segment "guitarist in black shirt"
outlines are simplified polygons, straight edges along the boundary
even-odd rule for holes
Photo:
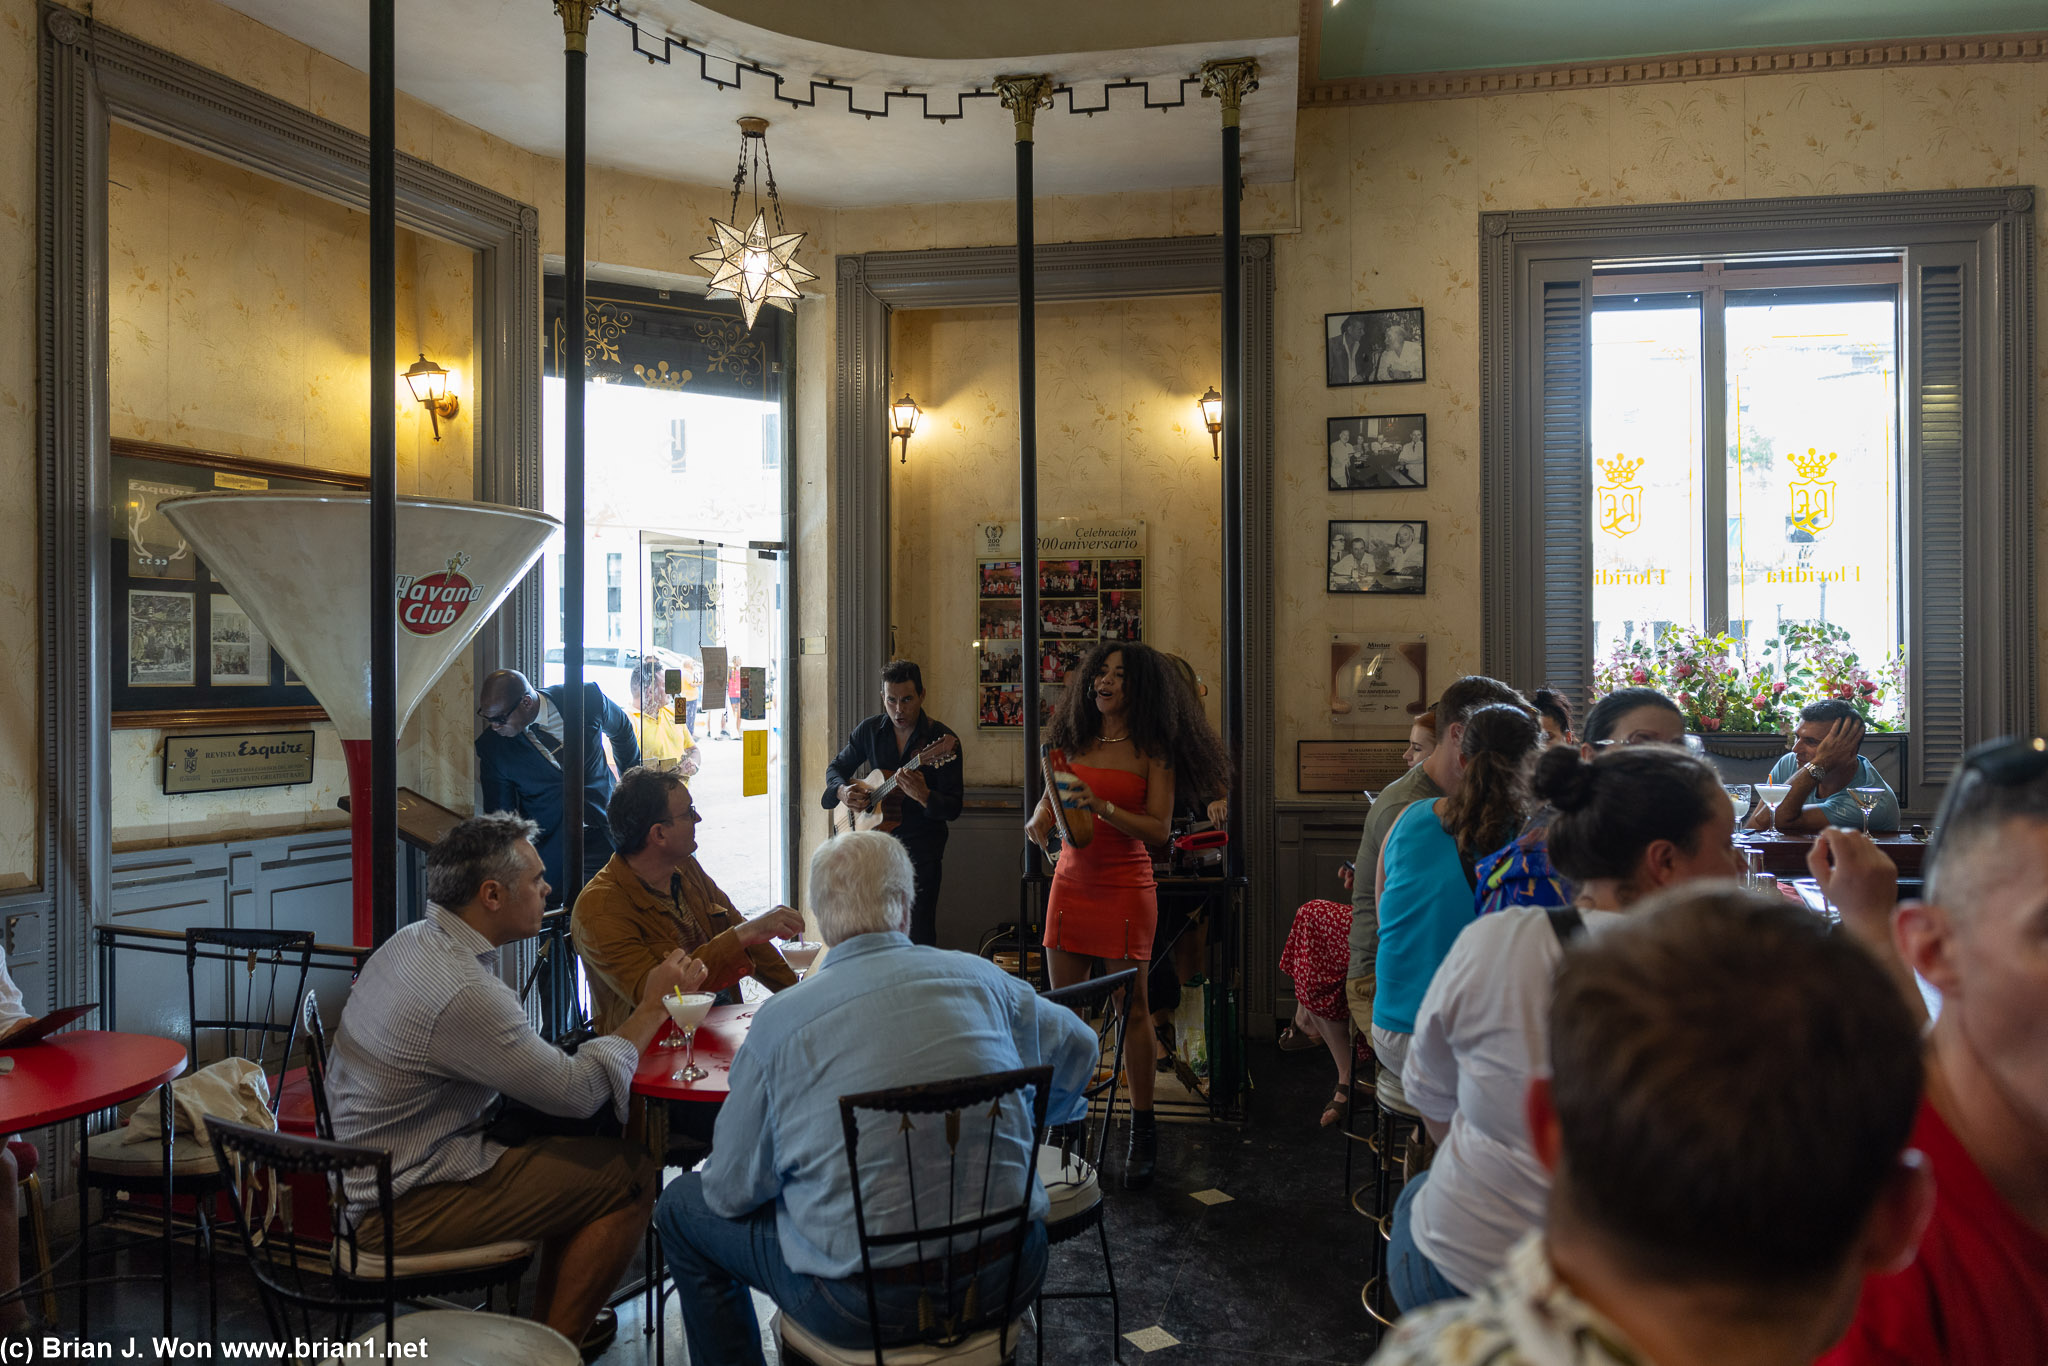
[[[835,828],[881,828],[903,843],[916,871],[916,890],[909,935],[916,944],[936,944],[936,913],[949,823],[962,812],[963,786],[956,733],[923,711],[925,692],[918,664],[896,659],[883,669],[883,713],[861,721],[829,768],[821,805],[829,811],[845,805],[854,815],[850,822],[834,821]]]

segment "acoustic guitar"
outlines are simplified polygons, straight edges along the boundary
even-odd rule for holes
[[[958,737],[946,734],[914,755],[898,769],[879,772],[866,767],[853,781],[867,787],[871,800],[867,810],[857,811],[841,806],[846,815],[844,823],[836,815],[833,822],[834,833],[869,830],[892,831],[901,823],[904,797],[897,787],[902,774],[913,771],[936,769],[954,761],[958,756]],[[880,777],[880,782],[869,783],[870,778]]]

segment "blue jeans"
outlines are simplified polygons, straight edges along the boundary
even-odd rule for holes
[[[1405,1313],[1435,1302],[1465,1297],[1467,1293],[1450,1282],[1415,1244],[1412,1234],[1411,1208],[1430,1173],[1426,1170],[1406,1183],[1396,1203],[1387,1256],[1388,1286],[1400,1310]]]
[[[866,1285],[862,1274],[836,1280],[792,1272],[781,1253],[774,1202],[734,1221],[713,1213],[704,1202],[701,1173],[689,1172],[668,1184],[653,1219],[677,1293],[691,1360],[728,1366],[763,1366],[759,1328],[748,1289],[754,1286],[772,1298],[783,1313],[834,1346],[866,1348],[872,1343]],[[880,1284],[874,1288],[884,1343],[911,1339],[918,1331],[920,1286]],[[1021,1253],[1013,1316],[1033,1301],[1045,1275],[1047,1248],[1044,1224],[1033,1222]],[[978,1273],[980,1304],[1000,1304],[1010,1285],[1011,1258],[1003,1258]]]

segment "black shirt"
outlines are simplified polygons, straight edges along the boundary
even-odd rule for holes
[[[840,806],[839,787],[852,783],[864,764],[874,770],[898,770],[908,754],[914,754],[954,731],[928,715],[921,714],[906,752],[897,748],[895,728],[885,713],[863,720],[853,731],[846,745],[829,766],[821,805],[829,811]],[[920,766],[931,794],[928,806],[903,795],[900,823],[892,833],[906,843],[943,843],[947,834],[946,823],[960,816],[963,800],[962,763],[957,756],[940,767]]]

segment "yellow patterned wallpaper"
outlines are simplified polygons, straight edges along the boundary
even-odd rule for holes
[[[368,466],[368,240],[366,215],[125,125],[115,125],[109,149],[109,404],[112,435],[314,468],[364,473]],[[419,405],[402,401],[398,411],[399,492],[447,497],[471,496],[474,403],[473,253],[402,229],[398,235],[398,338],[401,365],[423,350],[450,370],[466,411],[444,426],[439,443]],[[311,785],[218,794],[165,796],[160,783],[163,731],[116,730],[111,750],[113,837],[117,847],[199,837],[213,839],[342,822],[335,800],[347,789],[340,746],[331,726],[317,727],[315,778]],[[466,810],[472,790],[470,671],[465,657],[430,691],[401,741],[401,783]]]
[[[1039,506],[1042,518],[1141,519],[1148,524],[1143,605],[1145,640],[1187,658],[1212,684],[1219,677],[1221,475],[1195,400],[1219,375],[1220,297],[1212,296],[1051,304],[1038,309]],[[891,463],[892,604],[898,652],[921,663],[934,713],[963,733],[968,784],[1021,783],[1021,750],[1013,732],[976,733],[974,530],[979,521],[1015,521],[1018,498],[1017,314],[1015,308],[899,311],[892,321],[892,391],[910,390],[925,410],[905,463]],[[1212,722],[1221,688],[1211,688]]]

